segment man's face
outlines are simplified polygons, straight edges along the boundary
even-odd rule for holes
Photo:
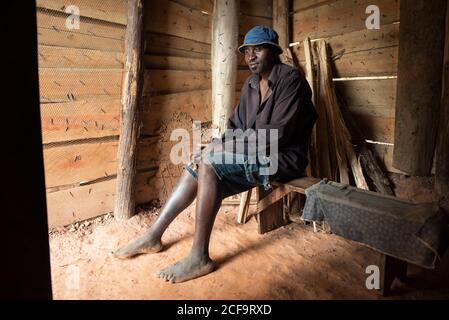
[[[257,74],[268,72],[270,71],[274,64],[275,58],[273,50],[268,46],[266,45],[258,45],[254,46],[249,46],[245,47],[244,51],[245,57],[245,61],[249,68],[252,73]]]

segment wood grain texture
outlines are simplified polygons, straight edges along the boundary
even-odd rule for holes
[[[440,196],[444,196],[449,194],[449,147],[448,149],[449,141],[449,5],[448,5],[446,17],[445,46],[445,56],[444,54],[442,97],[440,109],[440,117],[439,130],[436,151],[435,180],[436,189]]]
[[[126,0],[103,0],[99,1],[85,0],[37,0],[36,4],[38,8],[44,8],[65,13],[66,8],[71,5],[77,6],[80,11],[80,16],[111,22],[123,25],[126,25],[127,21],[127,4]]]
[[[211,43],[211,19],[209,15],[204,14],[197,10],[190,10],[189,8],[177,3],[173,1],[161,0],[156,0],[149,2],[145,13],[148,18],[146,20],[145,27],[146,31],[170,35],[193,40],[204,43]]]
[[[40,68],[39,73],[40,99],[42,103],[86,100],[93,97],[104,98],[112,98],[119,97],[121,89],[122,70],[94,69],[66,69]]]
[[[53,103],[41,104],[41,122],[43,141],[44,144],[58,142],[114,136],[119,134],[120,119],[120,98],[113,99],[97,99],[59,103]]]
[[[239,1],[233,0],[226,1],[214,1],[214,12],[212,24],[212,55],[211,59],[212,67],[212,126],[216,132],[214,136],[223,133],[226,128],[227,122],[233,109],[236,89],[237,69],[237,54],[236,49],[238,45],[238,30],[239,22],[238,18],[239,6]]]
[[[94,50],[88,49],[70,48],[53,46],[39,45],[38,49],[39,67],[42,68],[55,68],[66,69],[75,68],[98,69],[117,69],[121,70],[123,67],[123,54],[120,52],[114,52]]]
[[[66,145],[48,148],[44,148],[44,159],[46,188],[68,185],[84,181],[89,181],[110,176],[116,174],[116,166],[117,140],[107,140],[100,142],[96,141]]]
[[[148,69],[176,70],[209,71],[211,70],[211,64],[210,59],[192,58],[171,56],[145,55],[145,67]]]
[[[114,217],[118,220],[123,220],[131,218],[134,214],[135,210],[135,199],[134,195],[136,170],[137,148],[139,133],[140,120],[139,115],[144,79],[143,75],[144,71],[144,39],[143,35],[144,23],[144,0],[128,0],[128,14],[125,47],[125,64],[122,89],[122,104],[120,121],[120,136],[117,153],[117,176],[116,195],[114,211]]]
[[[401,20],[399,49],[398,82],[397,88],[394,161],[394,166],[412,175],[425,176],[430,175],[435,150],[438,114],[441,101],[442,75],[442,69],[444,53],[444,37],[445,19],[447,0],[437,0],[430,2],[419,0],[414,1],[402,1],[401,6]]]
[[[320,4],[309,9],[298,12],[293,15],[293,38],[300,42],[307,37],[313,39],[322,38],[339,35],[359,30],[366,30],[365,21],[369,15],[365,13],[367,6],[374,4],[369,0],[361,0],[357,1],[351,0],[337,0],[335,1],[327,1]],[[399,0],[380,0],[375,3],[379,8],[381,13],[381,25],[387,25],[399,20]]]

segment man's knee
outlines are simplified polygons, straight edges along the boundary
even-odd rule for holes
[[[207,163],[200,163],[199,166],[199,171],[204,173],[207,174],[214,174],[215,176],[215,172],[212,166],[213,165],[211,165]]]

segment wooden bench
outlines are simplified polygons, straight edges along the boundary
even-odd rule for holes
[[[305,197],[305,190],[321,180],[313,177],[303,177],[284,183],[272,183],[273,189],[266,192],[263,187],[259,187],[255,188],[256,192],[256,219],[258,223],[258,233],[263,234],[287,224],[290,222],[287,210],[284,205],[284,197],[288,196],[291,192],[297,192],[300,196]],[[378,265],[380,272],[380,292],[385,296],[391,293],[391,285],[396,277],[402,281],[406,280],[407,266],[407,262],[403,261],[391,256],[387,255],[381,253],[381,258]],[[251,196],[251,190],[242,195],[240,208],[237,220],[240,223],[245,223],[247,219],[247,214]]]

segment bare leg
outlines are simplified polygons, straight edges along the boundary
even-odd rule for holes
[[[192,203],[196,196],[198,182],[192,177],[190,173],[184,170],[184,173],[179,182],[167,201],[154,224],[146,231],[144,235],[125,247],[121,248],[114,253],[115,257],[123,259],[131,257],[138,254],[147,253],[154,253],[162,250],[161,238],[164,232],[172,221],[186,208]]]
[[[156,276],[170,282],[182,282],[202,276],[213,271],[214,265],[209,256],[209,242],[215,218],[222,201],[222,188],[218,178],[211,166],[202,163],[199,168],[198,189],[196,208],[195,234],[192,249],[188,256],[175,264],[161,270]]]

